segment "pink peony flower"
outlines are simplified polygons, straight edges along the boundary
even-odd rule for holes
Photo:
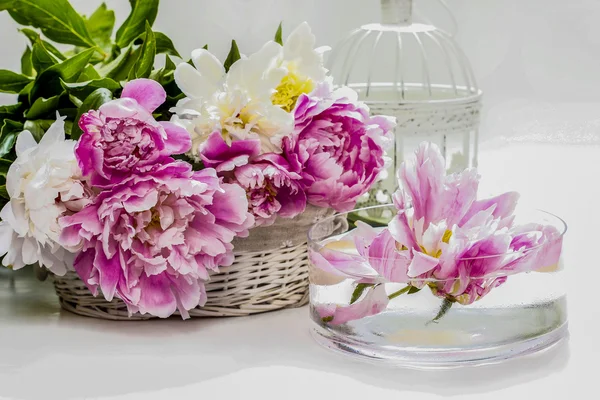
[[[142,175],[133,175],[99,194],[92,203],[75,215],[62,218],[60,222],[64,229],[61,238],[69,246],[83,246],[75,261],[75,270],[95,295],[99,287],[108,301],[115,295],[126,303],[130,313],[146,313],[165,318],[178,310],[184,318],[188,317],[187,311],[206,302],[203,282],[209,278],[209,271],[216,271],[218,267],[230,265],[233,261],[231,240],[237,236],[244,236],[253,223],[253,218],[248,212],[248,203],[244,192],[239,186],[221,183],[214,169],[193,172],[189,164],[179,161],[156,167]]]
[[[303,185],[306,191],[309,203],[321,207],[331,207],[339,211],[347,211],[353,208],[359,196],[367,192],[385,166],[385,150],[392,141],[395,124],[392,118],[380,116],[371,117],[367,106],[357,100],[357,93],[347,87],[332,92],[331,82],[325,82],[309,95],[300,95],[294,111],[295,119],[295,129],[292,136],[284,138],[283,145],[285,156],[293,167],[301,172]]]
[[[507,193],[490,199],[476,200],[479,176],[472,170],[446,176],[445,164],[438,148],[425,142],[418,149],[414,160],[405,162],[399,170],[400,188],[393,197],[398,213],[386,228],[377,230],[365,224],[359,224],[357,229],[348,234],[343,240],[353,239],[358,254],[345,254],[324,248],[311,251],[310,260],[315,267],[330,273],[335,270],[340,275],[355,279],[360,282],[375,284],[389,282],[404,283],[417,288],[428,286],[434,294],[451,302],[470,304],[485,296],[494,288],[504,283],[509,275],[553,266],[559,262],[563,236],[555,227],[536,224],[515,226],[513,222],[518,193]]]
[[[366,317],[378,314],[385,310],[389,302],[384,285],[380,285],[368,291],[362,299],[349,305],[323,304],[315,306],[315,310],[323,321],[335,325],[341,325],[353,320],[357,320]]]
[[[251,163],[235,169],[233,173],[234,178],[233,182],[238,184],[246,190],[250,211],[256,217],[256,225],[269,225],[273,223],[278,215],[284,218],[292,218],[303,212],[306,207],[306,195],[300,186],[300,175],[290,170],[290,166],[284,158],[278,155],[271,153],[259,156]]]
[[[306,204],[306,196],[300,183],[301,177],[282,156],[272,153],[267,153],[260,155],[260,141],[251,139],[234,141],[229,146],[217,130],[212,133],[200,148],[200,156],[205,166],[214,167],[225,182],[237,184],[246,190],[250,211],[255,217],[256,225],[268,225],[273,224],[277,216],[285,218],[293,218],[305,210]]]
[[[215,168],[217,172],[221,173],[231,171],[238,167],[244,166],[250,162],[251,158],[258,156],[261,151],[261,142],[257,139],[237,140],[228,145],[223,138],[219,131],[214,131],[205,142],[200,145],[199,152],[201,159],[205,167]]]
[[[137,79],[127,83],[123,89],[121,97],[104,104],[97,110],[90,111],[82,115],[79,121],[79,125],[83,132],[75,150],[78,161],[84,175],[90,178],[91,186],[106,187],[118,183],[133,173],[145,172],[160,164],[170,161],[173,154],[183,154],[191,148],[191,139],[187,130],[170,122],[157,122],[151,114],[166,98],[166,93],[160,84],[150,79]]]

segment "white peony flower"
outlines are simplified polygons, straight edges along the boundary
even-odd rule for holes
[[[318,84],[326,79],[327,70],[324,66],[323,53],[330,49],[326,47],[315,48],[316,38],[308,24],[304,21],[288,36],[271,66],[275,69],[284,69],[285,73],[276,86],[275,92],[272,96],[273,104],[278,105],[288,112],[293,110],[299,95],[310,93]]]
[[[65,140],[64,119],[57,116],[57,120],[51,126],[38,144],[28,130],[20,132],[16,144],[17,158],[8,170],[6,187],[11,200],[0,212],[0,256],[4,255],[3,265],[18,269],[36,262],[59,275],[63,275],[72,265],[73,255],[62,247],[59,242],[61,231],[57,220],[67,213],[79,211],[86,203],[87,196],[85,187],[81,180],[81,173],[74,154],[75,140]]]
[[[171,111],[177,114],[172,119],[185,127],[191,134],[193,143],[191,154],[197,160],[199,147],[214,130],[221,130],[224,139],[228,141],[260,138],[264,152],[280,151],[281,139],[293,130],[293,117],[271,101],[275,88],[285,74],[285,70],[271,67],[280,51],[280,45],[270,41],[260,51],[247,58],[243,58],[234,63],[227,74],[221,62],[213,55],[205,49],[197,49],[192,52],[192,58],[195,68],[186,63],[180,64],[175,71],[176,83],[187,97],[181,100]]]

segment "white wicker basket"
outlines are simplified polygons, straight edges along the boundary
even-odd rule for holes
[[[293,219],[278,219],[272,226],[255,228],[248,238],[234,240],[235,262],[229,267],[224,267],[218,272],[212,273],[210,281],[205,284],[208,299],[205,305],[189,311],[191,317],[245,316],[252,314],[305,305],[308,301],[308,260],[306,240],[306,232],[313,223],[332,214],[332,210],[309,207],[306,212]],[[69,272],[64,276],[53,276],[53,282],[62,308],[73,313],[85,316],[110,320],[144,320],[156,318],[150,315],[137,314],[129,316],[126,305],[119,299],[115,298],[110,303],[100,294],[95,298],[75,272]],[[340,220],[331,227],[332,232],[344,228],[345,220]]]

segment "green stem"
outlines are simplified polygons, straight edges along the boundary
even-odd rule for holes
[[[409,285],[399,290],[389,295],[388,294],[388,299],[391,300],[409,291],[409,290],[413,287]]]
[[[431,323],[438,323],[441,318],[447,313],[455,302],[455,300],[451,298],[447,297],[443,299],[443,301],[439,311],[435,317],[430,321],[427,324],[427,325]]]

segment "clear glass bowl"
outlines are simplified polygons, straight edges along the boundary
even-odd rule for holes
[[[373,279],[372,275],[357,274],[342,276],[318,268],[310,262],[310,310],[313,337],[323,346],[349,354],[413,368],[441,368],[492,363],[545,349],[567,336],[567,315],[564,273],[562,263],[536,271],[482,277],[491,279],[506,278],[504,283],[494,288],[485,296],[469,305],[454,303],[439,320],[433,321],[440,313],[444,300],[433,295],[428,286],[443,283],[439,281],[416,282],[424,288],[413,295],[405,293],[390,300],[386,308],[377,314],[339,324],[324,319],[318,310],[331,304],[347,306],[358,284]],[[357,255],[355,248],[344,241],[336,240],[355,227],[353,221],[360,220],[374,227],[384,227],[396,213],[394,206],[385,205],[341,214],[319,221],[309,230],[309,250],[311,257],[325,248],[344,256]],[[563,236],[568,227],[560,218],[542,211],[517,213],[515,223],[540,223],[554,226]],[[388,296],[405,288],[406,284],[379,281]]]

